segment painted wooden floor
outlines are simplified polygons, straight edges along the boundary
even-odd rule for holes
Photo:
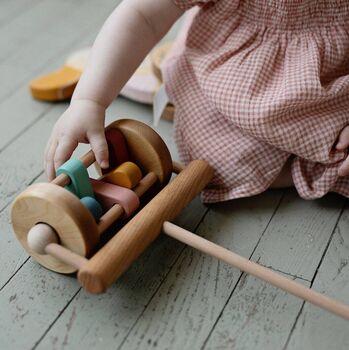
[[[15,196],[33,182],[43,181],[42,168],[44,146],[56,120],[67,107],[66,103],[50,104],[33,101],[29,95],[27,85],[30,79],[59,66],[69,52],[91,44],[98,29],[117,2],[113,0],[0,0],[0,222],[0,349],[273,349],[349,349],[349,323],[315,307],[168,238],[160,237],[105,295],[91,296],[80,288],[75,277],[63,276],[44,269],[29,258],[15,239],[10,224],[10,205]],[[301,201],[293,189],[267,192],[255,197],[207,207],[194,200],[177,221],[181,225],[234,251],[320,292],[349,304],[349,211],[344,198],[333,194],[316,201]],[[151,109],[119,97],[108,111],[108,122],[120,117],[133,117],[151,124]],[[167,142],[176,160],[176,151],[171,137],[172,125],[164,120],[157,129]],[[83,147],[77,152],[82,153],[87,147]]]

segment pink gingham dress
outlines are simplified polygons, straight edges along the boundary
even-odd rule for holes
[[[163,70],[166,89],[175,106],[175,138],[182,161],[187,162],[193,159],[205,159],[215,168],[215,178],[202,194],[204,202],[216,202],[257,194],[267,189],[277,177],[288,158],[292,157],[291,170],[294,183],[299,195],[306,199],[319,198],[331,190],[349,197],[349,177],[338,177],[336,172],[348,153],[333,149],[339,134],[349,122],[349,0],[244,0],[173,0],[178,7],[186,9],[198,4],[200,8],[193,21],[181,46],[166,62]]]

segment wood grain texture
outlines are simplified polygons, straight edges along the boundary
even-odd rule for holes
[[[47,142],[48,134],[58,117],[64,110],[64,106],[57,105],[42,119],[41,119],[24,133],[21,138],[17,139],[0,154],[0,161],[3,167],[0,171],[0,210],[13,199],[16,194],[26,188],[29,184],[41,171],[43,163],[43,151]]]
[[[0,230],[1,234],[0,247],[1,252],[0,257],[0,290],[13,275],[20,269],[22,265],[28,258],[27,254],[14,235],[11,223],[10,207],[8,207],[0,213]]]
[[[315,201],[307,201],[300,199],[298,195],[294,189],[286,190],[286,194],[274,218],[264,235],[254,255],[254,261],[259,260],[259,262],[265,266],[270,266],[277,270],[311,281],[318,264],[327,245],[337,221],[344,203],[344,198],[334,194],[331,194],[322,199]]]
[[[153,346],[170,349],[197,349],[202,346],[207,336],[217,320],[240,277],[240,271],[225,265],[213,258],[187,247],[172,269],[167,278],[149,304],[123,344],[122,349],[138,349]],[[212,206],[198,230],[198,234],[246,257],[250,256],[263,233],[281,196],[280,191],[274,191],[255,197],[253,201],[249,199],[241,199],[219,205]]]
[[[31,6],[29,11],[24,12],[0,30],[0,38],[2,48],[3,60],[0,59],[0,74],[2,81],[0,88],[0,111],[2,118],[2,126],[0,130],[0,150],[22,132],[44,115],[52,106],[34,101],[28,92],[28,82],[34,77],[45,72],[51,71],[62,65],[68,54],[83,46],[91,45],[99,27],[105,18],[116,5],[118,1],[103,0],[103,5],[95,12],[95,2],[90,0],[84,1],[84,9],[81,11],[81,5],[73,1],[58,1],[48,0],[37,6]],[[52,21],[51,13],[60,14],[64,21]],[[18,3],[12,1],[13,6]]]
[[[271,269],[254,262],[249,259],[242,256],[231,250],[225,248],[178,226],[166,220],[163,225],[163,232],[167,235],[195,249],[235,268],[237,268],[241,271],[256,277],[265,282],[270,284],[303,300],[319,307],[329,312],[337,315],[349,321],[349,305],[348,305],[337,300],[298,283],[289,278],[283,276]]]
[[[26,12],[24,18],[18,17],[18,21],[11,22],[11,25],[2,28],[0,36],[4,37],[5,49],[1,50],[0,59],[0,74],[4,80],[0,90],[0,101],[11,93],[22,84],[27,84],[34,77],[48,72],[46,70],[50,61],[58,54],[68,55],[67,48],[80,37],[82,33],[88,29],[86,21],[83,21],[79,4],[65,1],[58,2],[48,1],[44,1],[34,8],[34,12],[30,11]],[[96,18],[91,21],[101,20],[102,19],[95,9],[91,8],[92,2],[88,0],[85,5],[90,8],[90,12],[95,11]],[[51,20],[53,12],[57,18],[64,18],[64,21]],[[47,50],[49,54],[43,54],[43,58],[40,61],[38,55]],[[74,30],[79,24],[81,28],[74,35]],[[61,66],[64,60],[58,65]],[[12,40],[8,43],[10,37]],[[15,32],[11,35],[11,31]],[[38,19],[42,17],[41,21]]]
[[[263,264],[266,260],[270,266],[278,271],[282,268],[297,272],[300,276],[304,275],[308,277],[310,281],[304,281],[308,286],[316,271],[317,267],[326,248],[326,244],[330,239],[331,233],[334,228],[344,200],[337,195],[330,195],[319,201],[304,201],[297,196],[293,190],[287,190],[286,195],[263,236],[252,257],[253,260]],[[295,302],[293,297],[280,291],[275,294],[289,306],[287,310],[279,309],[275,311],[272,303],[264,309],[260,307],[256,309],[251,321],[253,323],[255,319],[261,319],[268,316],[264,324],[256,325],[251,329],[258,329],[258,334],[250,335],[249,327],[245,327],[245,319],[249,314],[245,314],[235,322],[233,330],[240,329],[240,336],[232,336],[242,348],[246,348],[253,343],[258,348],[263,348],[263,344],[267,341],[274,345],[275,349],[282,349],[286,343],[302,304]],[[208,341],[208,348],[214,348],[216,343],[219,349],[220,344],[225,344],[224,339],[219,339],[221,334],[226,335],[232,327],[228,317],[234,312],[236,305],[235,292],[231,297],[219,321],[212,332]],[[347,322],[320,309],[318,311],[326,319],[338,318],[342,324]],[[280,319],[279,329],[281,334],[275,329],[274,317]],[[244,289],[243,280],[238,285],[237,290]],[[316,291],[323,292],[323,290],[313,286]],[[308,305],[312,309],[318,309],[316,306]],[[348,302],[343,299],[338,298],[339,301]],[[255,295],[258,301],[259,296],[257,292]],[[326,335],[330,331],[323,330]],[[324,293],[332,297],[331,293]]]
[[[225,309],[216,326],[213,332],[205,344],[204,349],[251,349],[252,345],[256,349],[282,349],[286,342],[290,331],[295,321],[303,302],[293,296],[252,277],[244,274],[241,279],[228,305]],[[309,287],[310,283],[301,279],[292,278],[297,282]],[[290,278],[290,276],[284,275],[285,277]],[[303,348],[302,346],[297,349]]]
[[[4,26],[4,25],[13,21],[16,17],[24,15],[23,14],[23,13],[34,7],[43,0],[18,0],[14,2],[11,0],[2,0],[1,2],[0,23],[0,27]]]
[[[31,349],[39,339],[43,332],[60,314],[62,310],[74,295],[78,289],[76,280],[72,278],[68,278],[63,275],[55,274],[50,271],[39,266],[38,264],[28,263],[23,266],[17,274],[17,278],[10,281],[2,290],[0,294],[0,305],[1,309],[0,326],[0,330],[1,348],[5,350],[10,349]]]
[[[117,282],[104,294],[97,296],[92,296],[82,289],[40,343],[38,349],[62,348],[72,349],[81,348],[92,349],[101,347],[105,349],[115,349],[121,345],[129,332],[137,321],[164,280],[181,253],[183,245],[161,234],[157,239]],[[179,225],[188,229],[194,230],[207,210],[200,202],[197,197],[181,214],[175,221]]]
[[[333,315],[329,315],[309,305],[307,303],[301,311],[294,331],[291,335],[287,350],[303,348],[311,350],[322,350],[334,348],[340,350],[344,350],[349,348],[349,323]],[[313,288],[345,302],[349,303],[349,268],[348,264],[349,258],[349,210],[347,208],[341,217],[330,244],[313,282]]]

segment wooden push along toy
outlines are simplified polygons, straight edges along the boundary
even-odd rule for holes
[[[94,154],[90,151],[79,160],[73,158],[58,169],[58,176],[50,183],[43,183],[31,185],[15,199],[12,209],[12,222],[16,236],[27,252],[38,262],[49,269],[62,273],[76,272],[81,285],[91,293],[102,293],[125,271],[162,231],[166,234],[186,244],[223,261],[288,292],[349,320],[349,307],[297,283],[169,222],[206,186],[213,176],[213,170],[206,161],[194,160],[185,167],[172,161],[170,154],[165,144],[157,133],[144,124],[134,120],[126,119],[114,122],[106,128],[106,135],[110,156],[110,167],[99,180],[89,179],[86,168],[95,162]],[[96,246],[102,233],[118,219],[127,217],[135,213],[140,203],[139,198],[149,191],[157,194],[100,249],[95,251]],[[169,183],[172,172],[179,174]]]

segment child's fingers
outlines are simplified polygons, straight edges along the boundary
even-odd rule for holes
[[[108,152],[108,148],[104,133],[96,133],[89,136],[89,141],[91,145],[91,147],[95,155],[97,163],[102,167],[100,168],[108,168],[109,164]]]
[[[55,152],[57,147],[57,143],[56,140],[50,140],[47,145],[45,153],[45,158],[44,167],[45,171],[48,181],[52,181],[54,179],[55,175],[54,164],[53,160]]]
[[[341,132],[339,136],[338,141],[336,145],[336,149],[339,150],[343,150],[349,147],[349,126],[346,126]]]
[[[347,157],[342,164],[338,170],[338,175],[341,176],[345,176],[349,175],[349,157]]]
[[[61,140],[60,141],[56,149],[54,156],[54,169],[58,168],[65,162],[70,158],[75,149],[78,145],[77,141],[67,138]]]

